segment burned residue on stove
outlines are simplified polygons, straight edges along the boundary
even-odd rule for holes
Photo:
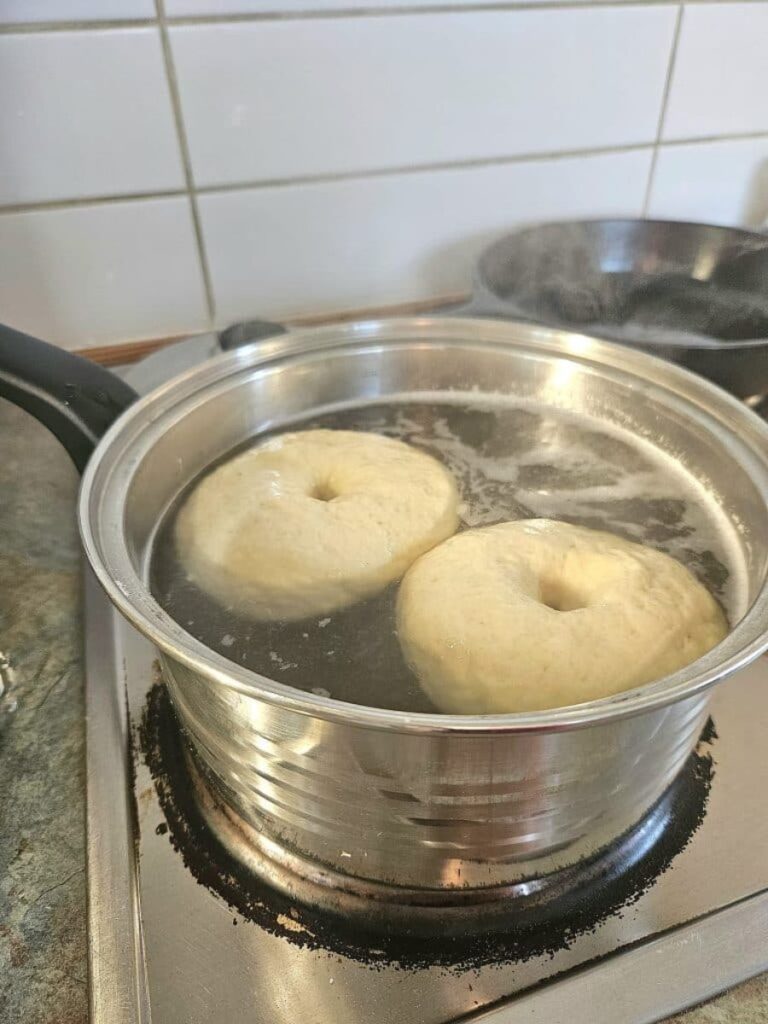
[[[137,862],[140,854],[141,820],[138,803],[137,770],[141,754],[140,747],[131,724],[130,704],[126,683],[124,691],[124,698],[127,744],[126,759],[129,788],[129,811],[132,827],[131,832],[133,839],[134,857]],[[123,679],[126,675],[125,662],[123,662]]]
[[[698,745],[675,784],[663,797],[666,824],[658,841],[626,871],[600,875],[588,885],[575,888],[566,905],[560,901],[557,916],[550,913],[522,924],[510,913],[509,928],[469,937],[411,934],[401,928],[386,930],[372,919],[370,928],[300,904],[270,887],[229,853],[209,829],[196,804],[184,756],[184,739],[164,683],[156,681],[150,690],[137,734],[140,751],[151,774],[165,820],[155,831],[166,835],[195,879],[228,904],[242,918],[300,947],[327,951],[376,968],[384,966],[413,969],[437,966],[467,971],[489,964],[521,962],[567,948],[578,936],[596,929],[605,919],[636,902],[684,849],[704,819],[715,767],[710,745],[718,738],[711,719],[707,722]]]

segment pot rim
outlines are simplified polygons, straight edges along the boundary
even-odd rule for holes
[[[768,426],[744,404],[702,378],[652,355],[579,334],[521,323],[458,318],[418,317],[354,322],[300,330],[218,355],[168,382],[128,408],[105,434],[86,467],[79,493],[78,518],[84,551],[102,587],[123,616],[167,656],[213,683],[286,710],[346,725],[412,734],[487,734],[569,730],[647,712],[696,696],[748,664],[768,648],[768,580],[764,580],[755,601],[722,643],[689,666],[650,684],[582,704],[541,711],[480,716],[405,712],[358,705],[301,691],[229,661],[184,630],[156,601],[134,567],[124,538],[122,506],[105,525],[98,500],[111,476],[121,477],[123,504],[133,470],[152,446],[151,425],[183,401],[210,394],[209,389],[247,370],[347,347],[423,342],[444,346],[511,347],[564,356],[636,377],[640,385],[660,388],[687,403],[689,415],[715,418],[728,442],[748,465],[768,504]],[[119,570],[119,576],[110,570],[104,553]]]

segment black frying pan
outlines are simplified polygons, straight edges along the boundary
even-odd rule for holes
[[[539,225],[505,236],[485,250],[478,261],[472,301],[452,312],[462,315],[478,315],[532,321],[618,341],[686,366],[739,396],[746,397],[768,393],[768,237],[742,230],[685,222],[622,219],[562,222]]]

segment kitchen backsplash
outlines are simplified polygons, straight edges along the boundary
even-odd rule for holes
[[[0,320],[71,348],[198,331],[250,316],[284,317],[406,302],[467,291],[474,257],[488,240],[521,223],[571,216],[644,215],[759,226],[768,218],[768,2],[509,3],[427,0],[274,0],[52,0],[0,0]]]

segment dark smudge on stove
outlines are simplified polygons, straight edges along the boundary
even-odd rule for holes
[[[139,762],[140,752],[133,732],[129,728],[128,735],[127,768],[130,799],[129,800],[129,813],[131,817],[134,852],[135,861],[138,861],[140,853],[141,827],[140,823],[141,819],[138,803],[137,768]],[[126,685],[124,692],[125,715],[127,723],[131,721],[129,698]],[[125,675],[125,666],[123,668]]]
[[[475,936],[416,936],[401,930],[362,926],[296,903],[247,869],[223,847],[205,823],[196,804],[185,761],[183,737],[166,687],[159,680],[151,687],[137,734],[139,748],[152,777],[166,822],[155,831],[166,835],[196,880],[224,901],[245,920],[296,945],[349,958],[372,968],[395,965],[407,970],[437,966],[457,970],[474,970],[489,964],[521,962],[567,948],[576,937],[597,928],[608,917],[635,903],[685,848],[703,820],[714,775],[714,762],[710,746],[718,736],[711,718],[707,723],[697,747],[674,786],[660,799],[668,802],[668,823],[657,843],[625,872],[600,876],[595,884],[577,889],[564,914],[523,921],[511,912],[509,928]]]

